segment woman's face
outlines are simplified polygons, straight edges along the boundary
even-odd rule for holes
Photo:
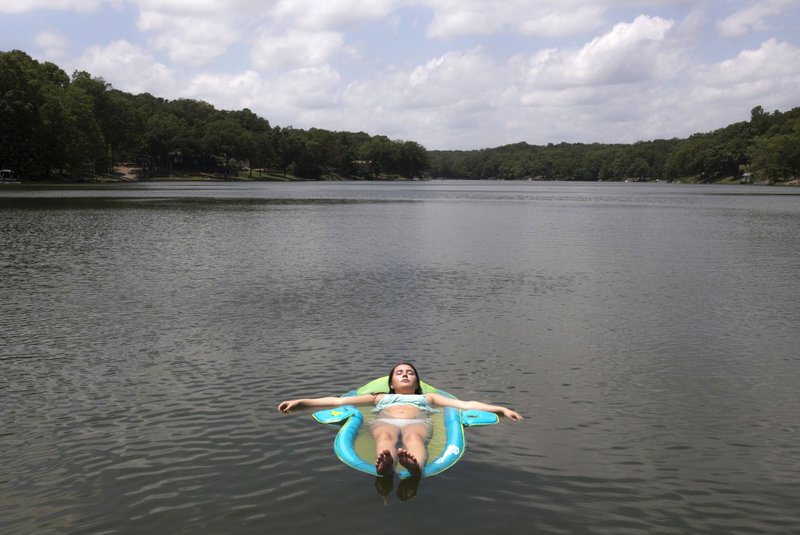
[[[395,368],[391,379],[394,390],[398,393],[414,393],[417,387],[418,379],[412,367],[406,364],[400,364]]]

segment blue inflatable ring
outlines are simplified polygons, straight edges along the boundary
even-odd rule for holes
[[[499,421],[499,417],[493,413],[475,410],[461,410],[450,407],[444,407],[442,413],[442,423],[434,422],[434,436],[443,430],[444,434],[444,443],[440,451],[430,452],[436,456],[431,457],[423,470],[423,477],[429,477],[440,473],[454,465],[463,455],[466,445],[464,427],[492,425]],[[356,441],[364,422],[364,414],[357,406],[345,405],[340,407],[314,412],[313,417],[321,423],[342,425],[334,440],[334,452],[343,463],[357,470],[376,476],[374,458],[365,459],[357,452]],[[388,375],[376,379],[359,388],[343,394],[344,397],[373,393],[388,393]],[[422,393],[434,393],[456,399],[453,395],[421,381]],[[411,475],[405,468],[399,467],[397,472],[401,478],[407,478]]]

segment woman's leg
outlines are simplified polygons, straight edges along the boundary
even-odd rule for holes
[[[376,471],[378,475],[386,476],[394,474],[394,459],[398,457],[396,448],[400,432],[399,428],[391,424],[378,421],[374,421],[370,429],[372,434],[375,439],[376,449]]]
[[[401,465],[408,469],[413,476],[420,475],[427,461],[427,445],[431,432],[431,425],[428,423],[420,423],[405,426],[402,430],[402,439],[403,449],[398,450],[398,457]]]

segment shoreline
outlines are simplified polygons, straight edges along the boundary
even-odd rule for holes
[[[29,179],[17,177],[14,182],[2,182],[0,185],[31,186],[42,185],[65,186],[131,184],[138,184],[154,182],[227,182],[231,183],[240,182],[341,182],[345,181],[366,182],[414,182],[409,178],[398,177],[394,178],[382,178],[369,180],[361,179],[351,179],[339,177],[323,178],[314,180],[299,178],[291,175],[283,176],[274,174],[250,177],[234,176],[225,177],[221,175],[203,174],[178,175],[162,176],[144,179],[127,175],[115,176],[104,175],[88,176],[80,178],[64,178]],[[794,179],[783,182],[742,182],[737,179],[727,178],[711,182],[703,182],[688,180],[681,180],[669,181],[659,179],[630,181],[626,180],[612,181],[556,180],[536,179],[536,183],[557,182],[594,183],[598,184],[607,183],[649,184],[710,185],[773,186],[800,186],[800,179]],[[531,182],[524,179],[504,179],[502,180],[489,180],[489,182]],[[431,180],[452,181],[465,181],[482,182],[485,180],[459,179],[441,179],[435,178]]]
[[[184,173],[142,178],[142,167],[123,164],[114,167],[111,174],[87,174],[80,177],[56,176],[38,179],[15,177],[15,181],[1,184],[32,185],[102,185],[155,182],[332,182],[345,181],[368,182],[402,182],[421,181],[418,177],[404,177],[396,175],[383,175],[372,179],[356,178],[345,178],[335,174],[323,176],[317,179],[304,179],[291,174],[245,168],[227,176],[220,173]],[[731,176],[710,182],[700,180],[694,176],[687,176],[676,180],[655,179],[590,180],[548,179],[543,177],[510,179],[485,179],[489,181],[506,182],[566,182],[599,183],[649,183],[695,185],[789,186],[800,186],[800,178],[777,182],[767,181],[747,181]],[[422,181],[437,180],[445,181],[472,180],[476,179],[438,178],[423,178]],[[255,175],[249,176],[255,171]]]

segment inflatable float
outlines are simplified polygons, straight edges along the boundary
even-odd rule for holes
[[[499,421],[499,417],[494,413],[476,410],[461,410],[451,407],[442,407],[442,411],[432,415],[433,431],[428,447],[429,457],[426,465],[423,470],[423,477],[429,477],[440,473],[454,465],[462,456],[466,447],[464,427],[493,425]],[[374,442],[369,433],[360,434],[364,422],[365,414],[372,414],[373,406],[357,407],[350,404],[334,408],[318,411],[312,415],[320,423],[341,425],[334,441],[334,452],[343,463],[357,470],[376,476]],[[343,394],[342,397],[354,396],[371,393],[388,393],[388,375],[376,379],[359,388]],[[434,393],[455,399],[455,396],[421,381],[420,385],[423,393]],[[398,467],[396,472],[403,479],[411,476],[404,467]]]

